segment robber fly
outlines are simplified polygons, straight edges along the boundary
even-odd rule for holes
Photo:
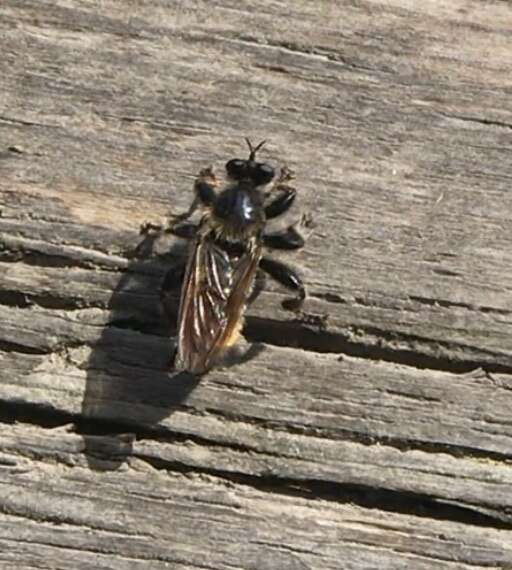
[[[203,374],[212,366],[223,351],[235,343],[242,327],[244,312],[254,286],[257,271],[262,270],[283,285],[297,292],[296,298],[285,300],[285,308],[298,310],[305,297],[305,287],[294,270],[278,261],[263,256],[264,247],[284,249],[298,249],[304,245],[304,240],[293,224],[284,230],[269,233],[265,232],[266,222],[286,212],[295,200],[296,190],[288,184],[292,177],[290,171],[284,168],[269,192],[268,185],[277,177],[274,169],[268,163],[256,161],[256,154],[265,141],[255,147],[246,139],[250,153],[248,159],[233,158],[225,164],[228,183],[224,189],[218,189],[219,183],[211,168],[202,170],[194,183],[194,199],[188,211],[174,218],[166,231],[193,240],[186,265],[172,268],[165,277],[162,292],[164,304],[166,296],[181,285],[181,295],[178,319],[177,352],[175,356],[175,368],[195,374]],[[185,222],[199,206],[203,213],[198,225]]]

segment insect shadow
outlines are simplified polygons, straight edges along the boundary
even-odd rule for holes
[[[173,372],[171,364],[174,350],[171,337],[175,337],[179,300],[179,290],[174,298],[167,297],[164,313],[160,298],[161,287],[167,274],[186,260],[189,249],[188,241],[172,238],[172,245],[163,243],[164,252],[160,252],[155,247],[158,237],[146,234],[137,247],[126,269],[116,285],[108,304],[110,316],[93,348],[85,366],[87,370],[81,417],[77,425],[77,431],[83,438],[85,455],[90,468],[101,471],[116,470],[133,455],[133,443],[138,437],[155,436],[166,431],[159,423],[183,405],[202,378],[186,372]],[[264,349],[262,343],[252,343],[244,351],[236,348],[225,356],[222,363],[224,368],[247,362]],[[264,282],[258,282],[251,300],[256,300]]]
[[[187,255],[187,243],[176,239],[166,253],[161,255],[151,255],[155,240],[154,236],[145,236],[137,248],[108,302],[110,316],[93,348],[86,364],[86,384],[82,406],[82,419],[76,429],[83,437],[85,454],[91,469],[106,471],[119,468],[133,453],[133,444],[136,438],[164,431],[158,424],[183,405],[201,379],[185,372],[173,373],[169,365],[172,349],[171,335],[175,334],[175,323],[164,315],[161,309],[159,292],[162,281],[169,268]],[[180,300],[176,299],[176,312]]]

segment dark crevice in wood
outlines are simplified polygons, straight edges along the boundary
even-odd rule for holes
[[[50,429],[73,423],[74,419],[71,415],[42,405],[28,404],[24,402],[10,402],[0,401],[0,423],[9,424],[23,423],[36,426]]]
[[[0,423],[10,423],[21,422],[45,428],[73,424],[79,434],[91,436],[116,436],[130,433],[138,441],[148,440],[169,443],[192,441],[196,444],[258,454],[260,449],[249,444],[245,445],[233,443],[220,443],[214,439],[188,434],[181,434],[157,425],[144,425],[127,421],[106,420],[101,418],[88,418],[78,414],[73,415],[51,407],[20,402],[0,402]],[[330,440],[351,442],[366,446],[381,445],[401,451],[421,451],[425,453],[437,454],[442,453],[457,458],[471,458],[500,462],[509,461],[512,455],[493,451],[477,449],[466,446],[427,442],[418,440],[383,437],[345,430],[335,430],[315,428],[274,421],[268,421],[251,417],[226,413],[222,413],[217,409],[207,409],[201,412],[183,405],[172,407],[168,412],[184,411],[192,415],[216,417],[221,420],[250,425],[260,428],[288,434],[310,437],[322,437]],[[275,455],[270,451],[265,451],[269,455]],[[276,456],[282,456],[282,450]]]
[[[9,353],[32,354],[43,355],[48,353],[48,351],[44,349],[24,345],[11,341],[0,339],[0,351]]]
[[[436,306],[445,308],[449,308],[453,307],[466,309],[472,311],[477,311],[483,313],[504,315],[508,315],[512,313],[510,310],[486,306],[476,306],[466,303],[455,302],[432,298],[428,298],[419,296],[414,296],[410,295],[408,299],[428,306]]]
[[[193,440],[191,436],[170,432],[166,429],[157,425],[153,426],[143,426],[125,421],[106,420],[99,418],[89,418],[76,414],[68,413],[46,405],[41,405],[12,401],[0,401],[0,424],[13,424],[22,423],[47,429],[51,429],[69,425],[71,430],[81,435],[94,437],[109,436],[116,438],[122,435],[130,434],[135,440],[151,440],[172,443]],[[199,443],[212,445],[211,443],[201,438],[193,439]]]
[[[324,300],[331,303],[343,304],[347,304],[347,300],[344,299],[341,295],[333,293],[328,292],[326,293],[314,293],[310,294],[310,296],[321,300]]]
[[[442,268],[433,268],[432,271],[437,274],[442,276],[453,277],[462,277],[461,273]]]
[[[167,337],[168,328],[163,320],[157,321],[152,318],[148,318],[143,322],[135,319],[131,316],[127,316],[126,318],[116,318],[115,320],[109,321],[109,326],[123,330],[134,331],[144,334],[149,334],[155,336]],[[133,326],[136,321],[137,325]]]
[[[43,295],[38,295],[26,294],[19,291],[11,290],[0,291],[0,305],[25,309],[35,305],[45,309],[64,310],[75,310],[83,308],[86,306],[82,299],[78,298],[65,298],[57,297],[51,294]],[[97,304],[93,306],[101,306]]]
[[[466,374],[480,367],[488,372],[512,373],[512,366],[502,364],[485,362],[472,358],[465,360],[454,360],[440,356],[426,354],[410,349],[396,349],[389,346],[380,346],[352,340],[349,336],[338,332],[331,332],[304,325],[297,320],[285,322],[255,317],[248,317],[243,333],[249,341],[256,342],[261,342],[278,346],[298,348],[305,350],[322,353],[332,353],[378,361],[384,361],[417,368],[443,371],[458,374]],[[358,331],[376,337],[379,342],[386,341],[392,343],[420,343],[431,346],[434,350],[444,346],[440,342],[431,340],[378,329],[358,327]]]
[[[5,249],[0,252],[0,262],[22,262],[29,266],[57,268],[69,268],[104,269],[95,262],[75,257],[68,257],[64,255],[59,255],[24,249],[23,250]]]
[[[223,420],[251,425],[276,432],[313,437],[321,437],[329,440],[351,442],[370,447],[371,446],[379,445],[405,452],[410,451],[421,451],[425,453],[437,454],[442,453],[457,458],[467,458],[482,459],[487,461],[506,462],[510,461],[512,453],[502,453],[489,450],[485,450],[459,445],[455,446],[441,443],[434,443],[413,439],[400,439],[387,436],[379,436],[341,429],[335,430],[316,427],[312,428],[306,426],[282,422],[261,420],[250,417],[226,413],[222,413],[217,409],[213,410],[207,409],[208,414]],[[214,442],[205,439],[200,442],[211,446]],[[256,451],[251,446],[245,446],[244,451]],[[284,452],[280,451],[276,456],[282,456]],[[187,409],[187,412],[193,414],[194,410]],[[225,447],[232,448],[231,444]]]
[[[33,304],[27,295],[19,291],[7,290],[2,290],[0,293],[0,304],[11,307],[21,308],[25,308],[29,307]]]
[[[296,480],[269,475],[258,476],[229,472],[208,468],[193,467],[173,461],[169,462],[158,458],[136,455],[156,469],[190,474],[195,473],[202,473],[228,480],[236,484],[248,486],[264,492],[317,500],[321,500],[345,504],[355,504],[361,507],[440,520],[485,527],[512,529],[512,519],[508,512],[496,512],[490,509],[485,512],[478,506],[450,504],[427,495],[397,491],[360,485],[313,480]]]
[[[246,321],[243,333],[247,340],[253,343],[259,343],[290,348],[297,348],[312,352],[336,354],[376,361],[383,361],[421,369],[436,370],[456,374],[466,374],[480,368],[487,373],[512,373],[512,366],[496,362],[490,362],[473,358],[454,360],[446,357],[423,353],[412,349],[394,348],[390,345],[395,343],[408,344],[421,344],[431,348],[433,353],[444,346],[441,342],[374,328],[366,328],[358,327],[358,332],[373,337],[372,342],[353,341],[348,334],[328,331],[298,319],[286,322],[249,316]],[[75,310],[91,307],[106,308],[104,303],[84,303],[84,299],[68,297],[63,298],[52,295],[35,295],[12,290],[2,290],[0,294],[0,304],[18,308],[29,308],[34,305],[47,309],[62,310]],[[109,321],[111,327],[160,336],[167,336],[170,328],[163,322],[138,318],[132,315],[122,318],[116,318]],[[40,349],[33,351],[26,347],[9,342],[20,349],[11,348],[7,351],[46,353]]]
[[[37,246],[24,243],[23,238],[13,244],[2,238],[0,245],[0,262],[11,263],[21,262],[28,266],[47,268],[65,268],[73,269],[77,268],[97,270],[115,273],[122,271],[130,274],[151,275],[162,275],[170,265],[176,262],[177,256],[167,252],[159,254],[150,260],[137,257],[137,252],[132,251],[124,252],[125,257],[113,255],[99,249],[80,248],[76,246],[67,246],[63,244],[58,245],[44,242],[40,242],[40,250]],[[130,262],[127,268],[125,261]]]
[[[428,495],[339,482],[309,479],[296,479],[272,474],[256,475],[198,466],[172,460],[168,460],[133,451],[132,445],[134,441],[152,440],[170,444],[191,443],[210,449],[219,448],[240,452],[258,453],[258,449],[253,449],[249,446],[233,444],[221,444],[203,437],[173,432],[156,425],[144,427],[127,422],[85,418],[48,407],[14,402],[0,402],[0,423],[12,424],[23,423],[49,429],[70,426],[70,430],[82,436],[85,442],[84,455],[93,458],[92,463],[99,469],[109,469],[111,464],[125,460],[132,456],[144,461],[156,469],[182,473],[205,473],[267,492],[345,503],[354,503],[366,508],[375,508],[381,510],[480,526],[512,529],[512,514],[506,509],[500,511],[470,504],[448,503]],[[389,441],[379,442],[372,438],[367,443],[388,445]],[[432,451],[447,451],[430,445]],[[409,450],[413,447],[406,447],[406,442],[399,442]],[[468,456],[465,450],[460,450],[464,457]],[[359,437],[351,440],[361,443]]]
[[[32,121],[25,120],[17,118],[5,116],[6,115],[0,115],[0,123],[4,123],[9,124],[22,126],[50,128],[57,128],[55,129],[61,128],[59,125],[43,123]]]
[[[465,115],[449,114],[450,113],[441,112],[440,114],[448,118],[460,120],[462,121],[475,123],[487,126],[495,126],[507,129],[512,129],[512,124],[501,121],[478,117],[473,117]]]
[[[308,57],[319,58],[332,62],[352,71],[358,72],[387,73],[386,70],[377,69],[351,61],[340,53],[336,51],[327,49],[324,47],[317,47],[290,41],[274,40],[267,38],[263,41],[254,35],[236,33],[219,34],[215,37],[200,36],[200,40],[204,42],[216,43],[224,41],[238,42],[259,49],[269,48],[308,58]],[[197,32],[193,36],[189,34],[183,34],[183,38],[189,41],[197,41],[198,37]],[[287,68],[287,73],[291,74],[291,70]],[[321,80],[318,78],[315,79],[317,83]]]

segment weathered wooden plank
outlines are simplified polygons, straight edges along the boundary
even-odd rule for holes
[[[132,8],[137,27],[117,13],[113,4],[104,4],[102,18],[86,4],[55,6],[41,15],[36,5],[12,3],[4,16],[7,49],[16,39],[9,27],[13,19],[31,40],[25,48],[42,54],[38,68],[26,76],[27,90],[7,89],[10,107],[25,113],[29,102],[35,115],[46,116],[52,128],[16,122],[16,116],[4,118],[5,139],[30,145],[34,152],[8,154],[5,162],[13,166],[8,189],[27,190],[35,197],[36,217],[45,219],[59,213],[79,245],[87,243],[86,231],[70,228],[69,219],[88,224],[135,229],[141,220],[169,208],[181,210],[189,199],[190,176],[205,162],[225,158],[239,146],[233,134],[259,132],[272,138],[271,154],[297,168],[303,207],[314,207],[320,226],[299,258],[314,296],[340,301],[330,309],[334,326],[355,328],[370,345],[373,335],[386,344],[385,332],[395,334],[406,347],[423,344],[430,357],[440,342],[458,343],[461,347],[447,358],[480,349],[493,354],[478,357],[490,366],[493,358],[505,366],[511,355],[510,336],[503,330],[510,320],[510,197],[506,137],[510,105],[499,70],[505,41],[501,27],[489,35],[489,15],[472,12],[471,18],[452,11],[447,19],[438,17],[431,4],[418,31],[416,13],[393,6],[379,8],[379,33],[356,47],[354,42],[371,17],[361,8],[325,5],[314,13],[302,6],[308,17],[329,25],[308,29],[306,49],[304,24],[300,18],[284,27],[272,24],[284,5],[272,5],[249,20],[265,31],[265,41],[239,32],[247,14],[244,7],[216,6],[207,18],[197,21],[193,11],[180,12],[178,19],[157,19],[135,3]],[[494,61],[464,43],[464,56],[440,57],[434,46],[445,46],[456,25],[493,49]],[[102,250],[117,246],[109,229],[88,231]],[[75,120],[64,120],[61,106],[54,107],[56,92],[72,101]],[[108,88],[115,91],[122,112],[116,115],[99,94]],[[66,83],[58,82],[47,60],[54,57],[67,69]],[[485,82],[467,84],[483,61],[489,69]],[[196,95],[206,83],[208,96],[192,98],[175,90],[194,86]],[[36,12],[42,29],[52,29],[53,36],[39,35],[30,20]],[[255,94],[252,114],[240,100],[243,92]],[[141,55],[124,67],[131,41]],[[142,78],[150,76],[153,92],[166,94],[148,98]],[[8,67],[8,87],[25,71]],[[250,58],[251,75],[239,73],[242,58]],[[99,86],[90,92],[84,79],[93,73]],[[512,17],[505,9],[493,7],[503,23]],[[29,171],[32,182],[26,187],[15,180]],[[289,145],[287,125],[293,121],[294,146]],[[225,78],[222,70],[232,67],[236,82]],[[131,88],[134,74],[141,77],[140,89]],[[175,122],[196,128],[174,132]],[[16,226],[5,220],[4,231],[20,231]],[[161,143],[169,131],[177,144]],[[272,106],[261,99],[266,89],[271,95]],[[399,36],[404,49],[392,49]],[[202,60],[192,55],[204,49]],[[222,56],[223,66],[211,65]],[[116,45],[120,34],[126,47]],[[56,234],[60,242],[71,236]],[[60,155],[58,173],[53,166]]]
[[[457,371],[468,371],[478,366],[491,370],[512,370],[509,343],[510,318],[507,311],[472,310],[465,306],[447,306],[440,301],[429,303],[415,297],[354,299],[348,302],[338,296],[318,294],[311,290],[313,297],[305,307],[312,313],[329,315],[327,333],[316,337],[303,338],[304,343],[313,343],[308,347],[316,350],[372,356],[388,360]],[[36,302],[48,303],[48,292],[62,301],[61,306],[115,306],[119,312],[118,317],[123,319],[123,314],[152,303],[153,309],[139,315],[140,327],[147,326],[145,321],[152,320],[160,284],[170,261],[135,260],[131,263],[121,255],[110,256],[91,250],[71,246],[58,247],[41,240],[14,238],[5,236],[3,258],[25,260],[32,264],[32,259],[57,265],[53,268],[37,268],[21,264],[3,263],[5,270],[0,278],[0,284],[4,290],[23,292]],[[262,295],[249,311],[249,315],[268,320],[290,321],[294,316],[280,309],[281,297]],[[63,276],[62,265],[105,266],[107,271],[66,270]],[[273,328],[267,327],[268,335],[257,339],[265,341],[278,341],[284,335],[272,333]],[[170,242],[171,255],[184,255],[183,244]],[[117,268],[128,270],[122,277],[109,270]],[[160,251],[170,244],[164,241],[160,246]],[[45,230],[54,235],[55,227]]]
[[[323,357],[307,352],[283,352],[286,358],[276,357],[281,352],[268,349],[252,363],[219,374],[229,395],[223,403],[223,395],[215,398],[225,413],[240,414],[299,425],[370,438],[384,438],[424,444],[460,447],[477,451],[510,455],[511,433],[508,418],[511,412],[510,375],[486,376],[482,370],[462,375],[421,369],[394,363],[386,364],[331,354]],[[66,281],[61,280],[61,268],[36,268],[20,264],[0,264],[0,278],[8,290],[32,296],[49,297],[51,302],[77,302],[77,306],[92,304],[97,308],[68,310],[41,309],[36,305],[23,308],[0,306],[0,341],[7,343],[15,339],[18,349],[50,353],[43,359],[50,363],[57,356],[54,370],[48,369],[48,376],[64,374],[58,359],[83,344],[85,350],[78,349],[79,367],[99,369],[98,378],[106,376],[109,382],[117,383],[116,376],[143,374],[155,389],[156,394],[168,384],[166,369],[171,346],[165,335],[156,295],[157,279],[154,275],[138,275],[132,288],[128,277],[108,299],[117,277],[108,271],[92,271],[78,268],[67,271]],[[303,335],[321,345],[324,336],[336,348],[328,334],[304,325]],[[277,299],[268,293],[260,304],[270,312]],[[94,370],[86,376],[89,387],[108,382],[97,379]],[[27,373],[24,368],[22,374],[14,373],[9,383],[14,385]],[[110,400],[117,400],[114,388],[102,406],[108,409]],[[215,382],[218,375],[215,371],[201,387]],[[16,361],[18,354],[6,360],[4,371]],[[212,402],[213,394],[209,394],[196,402]],[[267,338],[271,343],[278,334],[267,332]],[[105,310],[99,307],[109,304],[117,308]],[[303,370],[307,370],[308,382],[303,381]],[[342,338],[339,342],[339,353],[344,350]],[[118,326],[104,328],[110,322]],[[396,423],[396,414],[400,415],[401,421]]]
[[[498,383],[484,374],[459,375],[349,358],[341,361],[336,355],[323,355],[268,346],[247,364],[213,372],[199,383],[184,375],[169,376],[165,368],[169,350],[165,338],[101,326],[101,321],[87,324],[88,311],[69,313],[48,310],[44,320],[39,309],[9,309],[11,316],[4,310],[2,322],[16,323],[18,339],[33,321],[44,328],[26,333],[28,345],[35,339],[41,344],[29,348],[51,352],[43,354],[2,353],[2,366],[6,380],[0,387],[0,400],[13,403],[20,402],[60,412],[78,421],[80,417],[129,425],[137,432],[154,429],[172,441],[177,435],[220,447],[144,444],[139,453],[171,465],[178,463],[193,468],[282,479],[313,480],[383,489],[456,502],[509,521],[512,492],[512,472],[506,460],[510,451],[509,392],[510,377],[501,376]],[[71,338],[79,344],[75,349],[68,346]],[[97,342],[92,350],[84,345]],[[306,369],[308,381],[302,379]]]
[[[508,69],[512,9],[507,3],[438,2],[293,2],[236,2],[181,4],[129,2],[72,0],[47,3],[7,0],[0,11],[0,83],[0,420],[24,418],[42,426],[77,421],[84,435],[0,423],[0,447],[8,467],[0,469],[0,567],[104,568],[335,568],[434,568],[510,567],[510,532],[481,526],[511,520],[510,428],[512,367],[511,314],[512,241],[509,144],[512,115]],[[306,311],[330,316],[323,331],[279,309],[283,294],[271,283],[249,311],[247,335],[261,351],[249,362],[214,372],[199,383],[165,372],[170,346],[157,302],[158,287],[170,259],[134,259],[139,223],[188,206],[192,176],[203,166],[237,155],[244,135],[271,139],[264,156],[294,168],[300,193],[297,211],[313,210],[316,225],[305,249],[288,258],[303,272],[310,294]],[[180,248],[171,240],[147,245],[175,256]],[[98,437],[96,431],[115,432],[127,428],[138,437]],[[362,497],[376,493],[368,511]],[[190,479],[174,471],[202,472]],[[291,492],[297,484],[308,500]]]
[[[72,560],[74,568],[164,568],[170,566],[180,568],[340,568],[366,569],[373,568],[468,569],[506,566],[512,563],[510,531],[473,527],[469,525],[396,513],[383,513],[344,502],[337,503],[291,492],[271,495],[248,486],[208,476],[186,476],[155,469],[140,459],[131,458],[124,469],[104,473],[88,470],[81,437],[61,430],[43,430],[20,424],[1,427],[2,481],[0,488],[0,533],[1,538],[0,563],[4,567],[21,559],[28,566],[36,560],[38,568],[65,568]]]

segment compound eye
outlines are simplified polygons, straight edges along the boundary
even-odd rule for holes
[[[241,159],[231,159],[226,163],[225,167],[228,175],[232,178],[238,180],[242,178],[246,175],[246,161]]]
[[[273,179],[275,173],[273,168],[269,165],[265,163],[257,163],[252,174],[252,178],[256,185],[260,185],[267,184]]]

